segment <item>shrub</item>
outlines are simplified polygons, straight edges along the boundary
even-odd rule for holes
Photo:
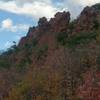
[[[37,39],[33,39],[32,42],[32,46],[35,47],[38,43]]]
[[[96,30],[98,30],[100,26],[99,22],[97,21],[99,20],[94,20],[94,23],[93,28]]]
[[[91,32],[87,33],[80,33],[74,36],[68,38],[66,42],[66,45],[69,47],[73,47],[79,44],[83,43],[83,44],[88,42],[93,39],[96,39],[96,35],[97,35],[94,31],[93,33]]]
[[[1,54],[2,55],[4,56],[9,55],[13,53],[13,50],[9,48],[9,49]]]
[[[65,45],[66,44],[66,40],[68,36],[68,33],[64,32],[65,33],[59,33],[57,36],[57,40],[61,45]]]
[[[38,43],[36,39],[33,39],[31,43],[26,43],[25,45],[25,49],[27,49],[34,48],[37,44]]]
[[[20,71],[22,71],[26,69],[27,65],[32,63],[31,59],[28,57],[21,59],[19,63],[17,64],[16,68]]]
[[[83,44],[87,43],[92,40],[94,40],[92,39],[96,40],[96,36],[99,34],[95,31],[93,32],[88,32],[84,33],[86,32],[79,33],[73,36],[68,37],[68,33],[59,33],[57,36],[57,40],[61,45],[69,47],[73,47],[79,44],[83,43]]]
[[[98,56],[97,57],[96,61],[97,67],[97,71],[100,71],[100,55]]]
[[[7,59],[1,58],[0,59],[0,68],[8,68],[6,69],[10,68],[10,63]]]
[[[70,22],[69,25],[70,33],[72,33],[76,23],[76,20],[74,20]]]
[[[100,3],[98,3],[92,6],[93,7],[98,10],[100,10]]]
[[[13,87],[9,94],[9,98],[8,96],[7,100],[31,100],[31,94],[29,98],[29,95],[28,95],[31,90],[32,85],[30,84],[32,83],[25,81],[23,81],[19,83],[14,87]]]
[[[37,59],[39,60],[41,57],[46,56],[46,53],[48,49],[48,45],[46,44],[44,45],[39,48],[38,47],[37,54]]]
[[[25,49],[27,51],[28,55],[31,55],[33,49],[37,46],[38,42],[37,39],[33,39],[31,43],[26,43],[24,47],[24,51]]]

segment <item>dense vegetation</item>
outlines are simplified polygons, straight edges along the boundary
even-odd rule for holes
[[[100,3],[97,4],[91,7],[95,7],[93,8],[100,10]]]

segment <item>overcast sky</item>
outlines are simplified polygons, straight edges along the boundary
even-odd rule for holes
[[[25,36],[27,32],[29,27],[32,26],[36,25],[39,18],[44,16],[48,18],[48,19],[54,16],[55,13],[59,11],[70,11],[71,13],[71,17],[74,18],[79,15],[79,14],[84,7],[86,6],[90,6],[96,3],[100,3],[100,0],[0,0],[0,50],[8,48],[12,45],[12,41],[14,41],[18,42],[22,36]]]

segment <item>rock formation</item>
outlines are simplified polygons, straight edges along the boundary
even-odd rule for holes
[[[72,21],[70,19],[70,13],[68,12],[59,12],[54,15],[54,17],[49,20],[48,20],[44,17],[40,18],[36,27],[30,27],[26,36],[21,38],[19,42],[18,46],[15,45],[6,52],[0,55],[0,100],[100,100],[100,4],[96,4],[96,5],[89,7],[85,7],[81,13],[78,17],[78,18]]]

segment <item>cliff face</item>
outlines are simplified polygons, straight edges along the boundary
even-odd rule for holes
[[[27,39],[26,38],[38,38],[38,35],[41,35],[43,32],[43,34],[48,33],[53,33],[51,34],[56,33],[65,32],[69,32],[70,35],[71,33],[68,31],[71,30],[70,27],[69,22],[70,24],[70,13],[68,12],[63,11],[65,12],[59,12],[55,14],[54,18],[51,18],[48,22],[47,19],[44,17],[39,19],[38,24],[38,26],[36,27],[32,27],[30,28],[28,33],[27,36],[22,38],[19,44],[20,45],[24,43],[25,42],[25,38],[27,42]],[[99,24],[100,22],[100,10],[95,7],[95,5],[91,7],[88,7],[88,6],[84,8],[84,9],[76,20],[74,21],[73,25],[73,29],[72,34],[75,34],[82,32],[86,32],[93,31],[93,30],[95,26],[95,24]]]
[[[100,23],[100,10],[93,7],[87,7],[89,6],[85,7],[84,9],[81,13],[77,20],[76,24],[75,29],[76,32],[85,31],[90,31],[94,29],[94,25],[96,24],[96,21]]]
[[[39,38],[39,35],[43,35],[41,34],[45,35],[45,33],[51,33],[51,34],[63,32],[63,31],[66,32],[67,31],[70,20],[70,13],[68,12],[61,12],[63,13],[59,12],[56,14],[55,14],[54,18],[51,18],[50,21],[46,21],[48,20],[44,17],[39,19],[38,24],[38,26],[36,27],[30,28],[28,33],[27,36],[22,38],[19,44],[20,45],[24,45],[25,41],[27,41],[27,38],[31,38],[29,39],[34,38]]]
[[[100,83],[99,77],[100,71],[100,19],[100,9],[99,4],[98,4],[91,7],[85,7],[83,11],[81,13],[78,18],[72,21],[70,19],[70,13],[68,12],[59,12],[55,14],[54,18],[52,18],[48,21],[45,17],[40,18],[36,27],[30,27],[28,32],[26,36],[21,38],[20,42],[19,42],[18,46],[14,45],[10,50],[4,53],[0,56],[0,67],[2,68],[0,74],[0,100],[56,100],[92,100],[98,100],[100,99],[99,95],[100,93],[99,89]],[[7,68],[9,69],[4,69]]]

